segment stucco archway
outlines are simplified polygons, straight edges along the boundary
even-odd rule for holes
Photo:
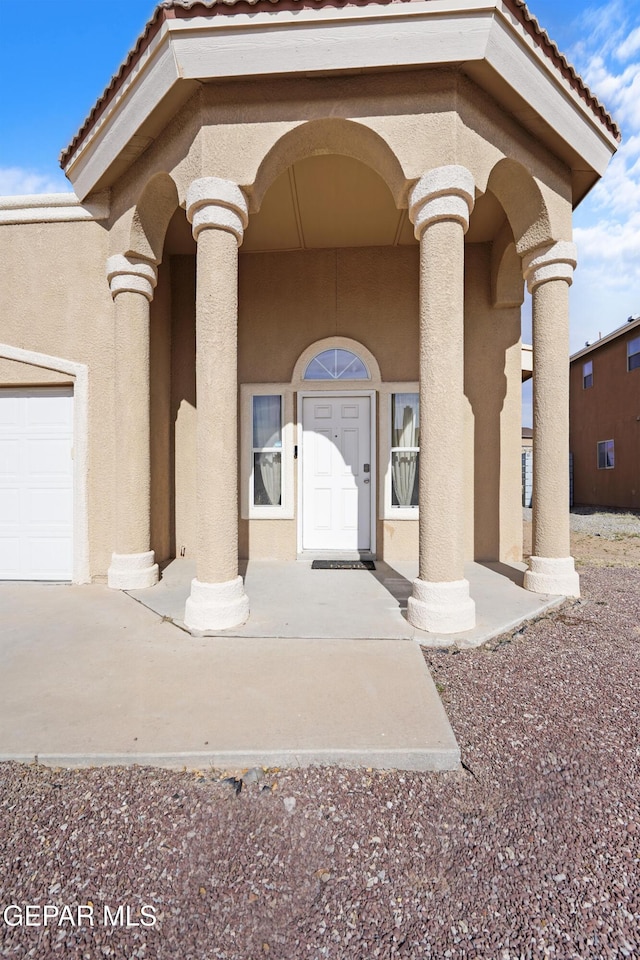
[[[167,173],[161,173],[152,177],[145,186],[133,212],[129,237],[129,247],[125,255],[146,259],[158,264],[162,261],[165,236],[170,221],[179,204],[177,189],[174,181]]]
[[[358,122],[337,118],[307,121],[285,133],[269,150],[260,164],[253,184],[245,187],[249,200],[249,211],[254,212],[259,210],[266,192],[280,174],[297,161],[307,157],[330,154],[350,157],[367,165],[383,179],[391,192],[397,207],[406,207],[409,183],[395,154],[387,143],[380,135]]]
[[[513,233],[517,253],[521,256],[525,252],[539,246],[553,242],[554,238],[550,212],[539,187],[532,175],[523,165],[509,158],[504,158],[493,167],[487,183],[487,191],[491,191],[503,207]]]

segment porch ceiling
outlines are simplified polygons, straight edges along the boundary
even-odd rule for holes
[[[377,173],[363,163],[345,156],[323,155],[306,158],[295,163],[276,179],[266,194],[260,210],[250,218],[242,246],[243,253],[283,251],[343,247],[417,245],[406,208],[398,211],[388,187]],[[504,221],[503,209],[491,193],[478,199],[472,215],[467,240],[472,243],[491,240]],[[167,234],[166,250],[170,253],[195,253],[195,245],[183,213],[178,211]]]

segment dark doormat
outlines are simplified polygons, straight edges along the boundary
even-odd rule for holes
[[[325,570],[329,569],[346,570],[366,570],[371,571],[376,569],[374,561],[369,560],[313,560],[311,569],[321,569]]]

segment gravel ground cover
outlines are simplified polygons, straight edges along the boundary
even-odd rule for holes
[[[640,536],[640,514],[628,511],[611,509],[586,507],[572,507],[570,515],[570,527],[573,532],[588,534],[593,536],[618,537],[631,535]],[[532,508],[523,508],[523,519],[530,524],[532,520]]]
[[[584,596],[520,630],[473,651],[425,653],[461,747],[465,768],[461,773],[427,774],[313,768],[293,771],[252,771],[243,779],[209,771],[176,772],[138,768],[55,770],[36,765],[0,764],[0,908],[0,957],[219,960],[355,958],[557,958],[640,957],[640,750],[638,734],[638,692],[640,688],[640,569],[597,567],[582,571]],[[42,926],[43,905],[70,913]],[[28,911],[39,926],[9,925]]]

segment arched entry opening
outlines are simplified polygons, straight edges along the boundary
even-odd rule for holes
[[[248,557],[270,557],[275,546],[279,558],[290,559],[310,551],[385,552],[385,539],[415,556],[418,532],[399,529],[406,519],[416,520],[415,508],[409,517],[386,515],[396,508],[386,504],[389,449],[389,392],[395,384],[410,384],[402,391],[417,393],[418,246],[405,208],[400,207],[379,169],[344,151],[300,157],[279,171],[262,197],[259,210],[251,216],[240,252],[239,283],[239,380],[244,393],[241,441],[245,464],[261,453],[249,446],[250,404],[270,402],[247,397],[282,395],[285,420],[291,424],[294,451],[290,463],[282,452],[282,485],[289,481],[295,492],[293,502],[277,516],[271,504],[260,510],[250,476],[242,479],[241,555]],[[379,436],[384,419],[385,439]]]

